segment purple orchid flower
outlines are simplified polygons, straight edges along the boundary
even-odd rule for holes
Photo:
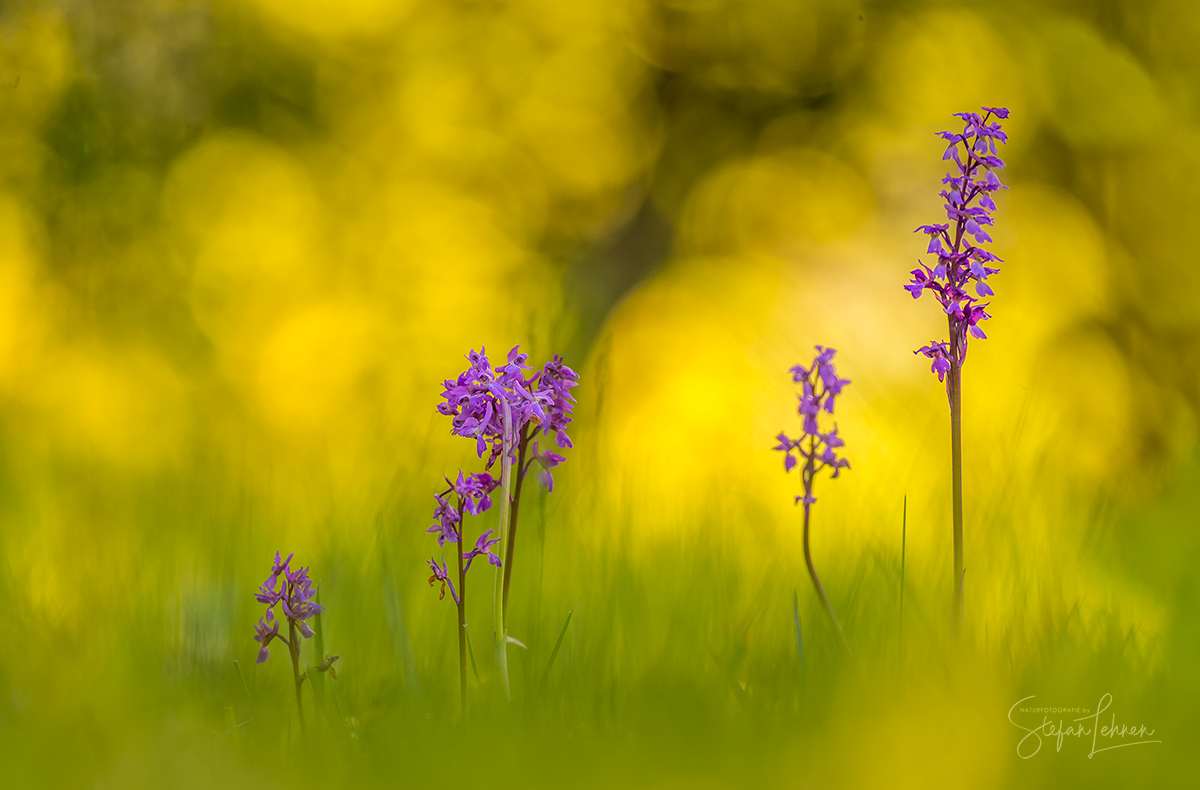
[[[278,553],[269,579],[260,586],[260,591],[255,594],[255,599],[261,603],[268,604],[264,622],[270,623],[274,618],[274,606],[279,605],[290,624],[295,626],[306,639],[315,635],[306,621],[326,609],[313,600],[315,593],[307,566],[292,571],[289,567],[293,554],[281,562]],[[280,585],[277,590],[271,586],[278,578]],[[274,631],[278,633],[278,620]]]
[[[472,560],[477,556],[486,555],[488,558],[488,563],[496,567],[501,567],[502,564],[501,559],[498,555],[491,551],[491,547],[499,543],[499,538],[490,538],[494,530],[488,528],[477,540],[473,549],[463,555],[466,565],[464,572],[469,569]]]
[[[427,561],[433,571],[433,575],[429,579],[430,587],[440,581],[442,585],[439,600],[444,599],[446,589],[448,585],[455,604],[461,602],[450,578],[447,567],[444,563],[440,565],[432,558]]]
[[[914,351],[932,360],[931,369],[945,385],[951,415],[952,495],[955,627],[961,632],[963,608],[963,537],[961,445],[961,373],[966,357],[969,338],[981,340],[988,338],[979,323],[991,317],[986,309],[991,304],[978,301],[995,295],[987,279],[1000,271],[990,264],[1002,261],[982,245],[994,241],[987,228],[994,227],[995,193],[1005,188],[996,174],[1006,166],[997,155],[997,144],[1006,144],[1008,138],[998,121],[1009,117],[1008,109],[1000,107],[983,107],[984,115],[968,111],[954,115],[963,121],[962,133],[942,132],[939,136],[948,143],[942,160],[953,160],[954,168],[941,180],[945,188],[940,192],[949,224],[923,225],[915,230],[931,237],[926,253],[936,255],[937,263],[933,270],[923,264],[911,271],[912,280],[904,286],[914,299],[931,290],[947,318],[949,341],[934,341]]]
[[[279,621],[275,619],[272,609],[268,609],[264,617],[260,619],[255,628],[255,640],[261,644],[256,663],[263,663],[269,658],[269,644],[273,638],[278,638]]]
[[[525,475],[535,461],[542,467],[537,478],[549,490],[553,490],[552,468],[565,462],[564,455],[539,449],[534,436],[552,434],[560,450],[573,447],[567,429],[572,421],[575,400],[570,391],[578,385],[578,375],[557,355],[536,372],[528,363],[529,355],[515,345],[508,353],[503,364],[493,366],[484,349],[467,353],[468,368],[453,379],[445,380],[438,412],[452,418],[451,433],[473,440],[477,457],[487,456],[484,468],[490,470],[500,459],[500,480],[485,472],[467,477],[462,472],[438,498],[439,508],[435,513],[436,524],[426,531],[438,534],[439,546],[449,542],[459,543],[459,586],[463,596],[454,595],[459,606],[460,678],[464,708],[466,696],[465,598],[465,574],[474,558],[487,553],[489,563],[504,570],[495,598],[498,662],[506,693],[508,689],[507,665],[504,653],[508,633],[504,628],[521,491]],[[491,508],[490,494],[498,485],[501,489],[500,527],[496,538],[490,538],[491,530],[482,535],[473,550],[464,552],[461,543],[461,523],[464,513],[476,515]],[[430,561],[434,571],[431,583],[440,578],[449,585],[447,566]],[[456,509],[444,497],[452,491],[459,497]],[[489,547],[499,544],[503,559]],[[525,458],[532,440],[533,457]]]
[[[286,592],[286,582],[276,591],[272,586],[275,582],[275,576],[273,575],[269,579],[260,586],[260,591],[254,595],[255,599],[260,603],[272,606],[283,598]]]
[[[524,372],[532,369],[526,364],[529,356],[515,347],[508,352],[506,364],[492,368],[485,351],[471,351],[467,356],[470,366],[454,380],[446,380],[438,412],[452,417],[452,433],[476,440],[476,454],[480,457],[490,450],[486,466],[489,470],[502,451],[505,436],[500,399],[507,401],[513,417],[509,445],[515,455],[520,444],[518,437],[526,435],[528,425],[540,427],[544,435],[553,432],[560,448],[573,446],[565,430],[571,421],[575,401],[569,390],[578,385],[578,375],[556,355],[542,370],[527,378]]]
[[[566,427],[571,421],[575,400],[570,394],[570,389],[578,385],[578,375],[563,363],[560,356],[556,354],[552,362],[547,363],[544,368],[541,381],[541,390],[550,396],[549,420],[543,425],[543,434],[547,435],[553,432],[559,448],[566,450],[574,446],[565,432]]]
[[[790,369],[794,382],[802,385],[799,401],[798,412],[802,419],[802,434],[794,439],[782,432],[776,436],[777,443],[773,449],[784,453],[784,471],[790,473],[800,463],[803,493],[795,497],[795,503],[804,503],[803,546],[807,568],[815,589],[837,629],[848,652],[849,647],[835,612],[812,562],[809,539],[811,509],[816,500],[813,489],[815,475],[825,469],[832,469],[832,478],[838,478],[842,469],[849,469],[850,463],[835,452],[846,444],[840,437],[836,424],[827,433],[821,430],[819,419],[820,413],[833,414],[835,400],[851,382],[838,376],[834,363],[835,349],[817,345],[815,349],[817,353],[810,366],[796,365]]]
[[[488,510],[491,505],[490,494],[501,482],[485,472],[472,475],[465,475],[460,468],[456,481],[452,482],[447,478],[450,489],[463,500],[466,512],[472,515],[477,515]]]
[[[837,426],[827,433],[821,432],[817,416],[822,412],[833,414],[835,399],[851,381],[838,377],[833,361],[836,350],[818,345],[814,348],[818,353],[811,366],[795,365],[790,370],[794,382],[803,384],[798,412],[802,418],[802,435],[794,440],[782,432],[776,436],[778,443],[773,449],[785,453],[784,463],[785,471],[790,472],[798,463],[798,457],[806,460],[806,472],[802,475],[805,488],[804,495],[796,497],[796,501],[811,505],[816,501],[812,494],[813,475],[825,468],[831,468],[835,479],[843,468],[849,468],[849,462],[836,456],[834,449],[845,445],[837,434]]]
[[[911,271],[911,281],[903,286],[915,300],[931,290],[949,320],[950,340],[946,343],[935,342],[915,351],[934,360],[933,371],[944,382],[950,366],[959,367],[965,362],[969,337],[987,339],[979,323],[991,317],[977,299],[993,296],[994,292],[987,280],[1000,269],[985,264],[1002,260],[980,245],[994,241],[986,229],[995,225],[991,214],[997,209],[993,196],[999,189],[1006,189],[995,173],[1006,165],[997,155],[997,143],[1006,144],[1007,136],[996,119],[1007,119],[1008,109],[983,107],[985,115],[969,112],[955,113],[963,122],[962,133],[943,132],[938,135],[949,143],[944,158],[955,161],[955,169],[942,179],[946,189],[940,191],[949,223],[919,226],[916,230],[930,237],[927,253],[936,256],[936,266],[931,269],[923,264]],[[975,295],[967,292],[971,285]],[[946,380],[948,397],[950,383]]]
[[[310,639],[317,635],[307,621],[326,609],[315,600],[316,592],[307,566],[291,569],[294,553],[283,559],[277,551],[268,578],[253,597],[267,606],[266,612],[256,625],[254,638],[260,645],[256,663],[266,662],[270,656],[269,645],[276,638],[288,647],[297,691],[297,705],[302,731],[305,726],[299,686],[307,677],[307,672],[300,672],[300,638]],[[288,627],[288,637],[283,636],[279,631],[284,619]],[[277,618],[274,610],[278,604],[284,616]]]
[[[435,524],[427,529],[426,533],[436,533],[439,547],[443,547],[445,543],[457,543],[459,539],[458,525],[461,521],[461,516],[458,510],[451,505],[444,493],[435,495],[437,506],[434,512]]]
[[[280,552],[277,551],[275,557],[272,567],[272,572],[265,586],[270,588],[274,588],[279,575],[285,572],[295,553],[289,553],[287,559],[281,562],[280,556]]]
[[[532,446],[533,458],[542,468],[538,475],[538,480],[548,491],[552,492],[554,483],[551,471],[552,469],[566,460],[563,456],[548,450],[541,452],[539,450],[538,443],[535,439]]]

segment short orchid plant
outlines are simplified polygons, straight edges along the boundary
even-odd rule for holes
[[[528,376],[527,355],[514,346],[504,364],[492,367],[484,349],[468,353],[469,367],[452,380],[446,380],[438,412],[452,418],[451,433],[474,440],[477,457],[486,458],[485,469],[490,470],[500,461],[500,476],[498,480],[487,471],[464,477],[461,470],[457,481],[438,497],[437,524],[428,531],[437,533],[440,547],[448,542],[458,545],[459,589],[453,587],[447,562],[428,561],[434,573],[429,582],[448,585],[459,607],[460,679],[465,710],[466,674],[465,574],[473,558],[484,555],[497,570],[494,597],[495,655],[506,696],[511,696],[507,666],[507,643],[517,641],[507,633],[507,613],[521,493],[525,476],[535,462],[539,465],[538,481],[549,491],[554,491],[553,469],[567,459],[550,448],[540,449],[537,437],[553,435],[558,450],[573,447],[566,430],[571,421],[575,402],[569,390],[578,385],[578,375],[557,356],[540,370]],[[494,538],[490,529],[480,537],[471,551],[462,552],[461,521],[464,510],[475,516],[491,507],[490,493],[497,487],[501,489],[499,523]],[[458,496],[456,509],[444,498],[453,492]]]
[[[479,556],[486,556],[489,563],[497,568],[501,566],[501,558],[491,550],[500,540],[491,537],[494,530],[488,529],[478,537],[472,551],[463,551],[462,525],[464,514],[479,515],[487,511],[492,505],[490,494],[501,482],[485,472],[466,476],[460,470],[455,481],[445,478],[449,487],[435,496],[437,503],[434,512],[435,524],[425,531],[436,534],[439,547],[444,550],[446,542],[456,545],[458,589],[451,578],[452,569],[445,559],[439,564],[436,558],[429,558],[428,563],[432,571],[429,581],[431,586],[441,583],[440,599],[444,599],[447,586],[458,609],[458,632],[461,700],[464,713],[466,709],[467,682],[466,671],[467,660],[466,575],[473,559]]]
[[[776,437],[779,443],[774,449],[785,453],[784,468],[789,473],[799,464],[804,494],[796,496],[795,501],[804,505],[803,536],[803,549],[808,572],[818,595],[849,651],[843,630],[813,564],[809,542],[811,507],[817,501],[813,493],[814,480],[817,473],[827,469],[832,470],[831,478],[837,478],[842,469],[849,469],[849,462],[837,454],[838,448],[844,447],[844,441],[839,437],[836,424],[827,432],[822,432],[818,419],[821,412],[833,415],[836,398],[851,381],[838,377],[833,361],[837,350],[817,345],[817,354],[810,366],[796,365],[790,369],[794,382],[802,385],[798,413],[803,418],[801,435],[794,439],[782,432]]]
[[[912,280],[905,287],[916,300],[928,290],[933,293],[948,320],[949,341],[935,341],[915,351],[932,360],[932,370],[946,385],[951,418],[953,538],[954,548],[954,609],[957,628],[961,631],[964,595],[961,436],[961,369],[965,362],[969,337],[987,339],[978,323],[991,317],[980,300],[994,295],[987,278],[1000,270],[990,265],[1002,261],[982,246],[993,241],[986,228],[993,225],[992,213],[997,209],[992,194],[1006,188],[995,174],[1006,165],[997,155],[997,145],[1008,142],[999,122],[1010,115],[1006,108],[983,107],[984,115],[968,112],[954,114],[964,122],[962,132],[943,131],[939,136],[949,143],[942,160],[954,160],[954,169],[943,178],[944,189],[940,193],[949,222],[916,228],[930,237],[927,253],[937,257],[933,269],[923,263],[911,272]],[[966,289],[973,284],[974,296]]]
[[[307,566],[293,570],[289,567],[294,555],[290,553],[283,561],[278,551],[273,562],[271,573],[254,597],[259,602],[267,606],[266,612],[256,626],[254,639],[261,645],[256,663],[262,663],[268,660],[270,653],[269,646],[273,640],[280,640],[288,649],[293,670],[297,709],[301,730],[305,728],[301,687],[309,670],[300,672],[300,638],[311,639],[315,634],[308,621],[325,609],[314,600],[315,593]],[[339,656],[326,656],[315,669],[319,672],[328,672],[336,678],[333,664]],[[288,633],[286,637],[278,632],[284,619],[287,623]],[[273,611],[278,604],[283,616],[277,617]]]

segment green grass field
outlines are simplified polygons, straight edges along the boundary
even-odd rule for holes
[[[79,608],[52,621],[49,610],[11,609],[5,619],[3,749],[10,786],[411,786],[460,781],[466,786],[705,787],[1054,786],[1086,776],[1089,787],[1170,786],[1193,766],[1186,741],[1196,687],[1196,583],[1188,572],[1198,544],[1179,539],[1195,514],[1196,472],[1189,472],[1149,511],[1110,513],[1076,554],[1111,586],[1077,598],[1058,595],[1062,572],[1051,563],[1022,568],[1007,587],[982,592],[968,585],[968,625],[961,645],[949,636],[949,581],[908,556],[903,636],[899,608],[899,523],[893,543],[826,562],[824,573],[855,655],[844,655],[793,549],[762,565],[745,563],[744,524],[709,523],[686,552],[670,540],[632,546],[618,538],[583,543],[591,517],[532,507],[515,567],[512,630],[530,649],[512,649],[513,702],[503,701],[490,660],[490,571],[475,575],[469,617],[475,666],[467,722],[459,716],[453,607],[424,584],[422,514],[397,505],[359,523],[332,521],[299,548],[321,580],[325,650],[342,655],[339,678],[305,688],[312,729],[300,739],[285,655],[256,666],[251,626],[258,613],[249,593],[263,574],[267,528],[230,498],[208,503],[205,517],[169,481],[129,494],[140,533],[92,536],[61,563]],[[1094,707],[1103,693],[1113,694],[1118,722],[1148,724],[1164,742],[1088,756],[1090,740],[1068,737],[1058,752],[1051,737],[1028,761],[1015,756],[1022,732],[1007,721],[1010,705],[1031,694],[1047,704]],[[1122,618],[1130,604],[1107,592],[1128,586],[1134,578],[1156,629]],[[146,562],[111,563],[114,544],[131,543]],[[568,610],[573,616],[544,686],[539,683]],[[797,649],[792,590],[798,593],[804,660]],[[27,582],[9,560],[4,594]],[[1136,527],[1144,540],[1121,539]]]

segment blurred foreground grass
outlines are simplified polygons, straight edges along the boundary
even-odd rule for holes
[[[1087,775],[1089,787],[1170,786],[1195,766],[1186,744],[1200,690],[1194,670],[1200,600],[1192,565],[1200,555],[1200,541],[1165,537],[1195,518],[1200,471],[1192,466],[1157,507],[1100,523],[1087,560],[1121,584],[1135,577],[1161,609],[1162,630],[1151,640],[1122,622],[1101,590],[1073,602],[1046,595],[1061,579],[1052,564],[1025,568],[1012,579],[1011,599],[1041,598],[1039,612],[1016,604],[1008,619],[970,626],[963,646],[955,648],[945,627],[949,583],[908,558],[903,646],[898,629],[899,534],[856,564],[826,560],[828,583],[856,654],[848,660],[823,616],[794,551],[759,569],[739,564],[742,537],[711,524],[685,553],[672,541],[635,552],[617,542],[585,551],[564,527],[531,515],[517,559],[513,630],[531,649],[513,652],[514,702],[504,703],[490,675],[487,574],[476,576],[470,623],[481,684],[473,682],[470,722],[459,721],[453,606],[439,601],[416,571],[425,547],[410,537],[417,514],[384,513],[361,546],[320,539],[300,555],[321,577],[326,650],[342,655],[338,680],[325,682],[322,702],[307,688],[311,739],[300,742],[285,659],[256,665],[250,626],[257,614],[249,592],[263,574],[265,553],[244,550],[262,531],[208,524],[206,541],[179,536],[146,552],[156,560],[123,574],[108,591],[97,591],[80,622],[52,624],[22,609],[6,611],[3,681],[7,692],[0,731],[7,786],[396,786],[463,782],[464,786],[801,787],[1055,787]],[[1089,745],[1069,738],[1060,753],[1048,739],[1037,757],[1022,762],[1014,752],[1021,733],[1005,719],[1013,702],[1035,693],[1042,704],[1094,706],[1103,693],[1113,693],[1119,722],[1145,723],[1165,742],[1086,757]],[[179,506],[166,489],[144,492],[146,506],[160,518]],[[544,689],[537,684],[568,610],[574,615]],[[793,626],[792,589],[799,593],[805,657],[802,674]],[[968,622],[976,624],[981,604],[968,596]],[[1137,546],[1121,536],[1144,524]]]

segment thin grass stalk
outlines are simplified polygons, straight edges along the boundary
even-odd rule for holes
[[[805,681],[806,670],[805,661],[805,655],[801,623],[798,600],[798,593],[794,588],[793,593],[793,601],[794,633],[799,664],[802,688]]]
[[[238,660],[234,658],[233,663],[246,693],[251,712],[252,718],[257,718],[256,710],[253,703],[253,699]]]
[[[315,674],[309,675],[310,664],[305,671],[306,676],[309,676],[310,687],[314,701],[314,708],[318,716],[318,720],[324,717],[326,709],[325,703],[324,686],[325,678],[323,673],[319,671]],[[320,661],[324,661],[325,655],[324,637],[322,623],[322,616],[319,612],[313,615],[314,645],[314,653]],[[319,606],[321,602],[321,582],[317,583],[314,599]]]
[[[474,657],[473,650],[468,627],[464,626],[463,630],[466,638],[467,648],[473,674],[478,685],[481,681],[481,680]]]
[[[574,610],[569,610],[563,627],[559,635],[540,680],[538,687],[539,691],[544,687],[547,681],[566,634]]]

